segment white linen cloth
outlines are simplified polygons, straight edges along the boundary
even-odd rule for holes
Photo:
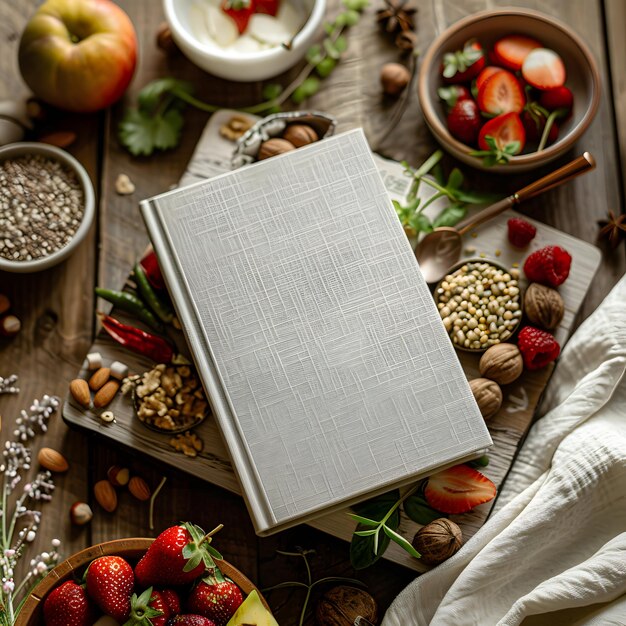
[[[547,389],[541,410],[548,412],[533,426],[496,503],[496,511],[479,532],[452,558],[415,580],[396,599],[385,615],[382,626],[464,626],[474,625],[575,626],[626,625],[626,277],[622,278],[596,311],[582,324],[565,348]]]

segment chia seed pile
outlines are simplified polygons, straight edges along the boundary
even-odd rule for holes
[[[84,211],[84,193],[78,178],[74,172],[57,161],[40,155],[30,155],[0,162],[0,257],[15,261],[27,261],[47,256],[67,245],[75,234],[82,220]]]

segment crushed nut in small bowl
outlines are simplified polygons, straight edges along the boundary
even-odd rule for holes
[[[483,352],[491,346],[508,340],[513,335],[520,323],[522,316],[522,304],[520,288],[518,283],[519,273],[517,269],[508,269],[489,261],[478,259],[463,262],[452,269],[437,286],[434,293],[436,304],[445,327],[455,347],[462,350],[477,352]]]
[[[186,431],[201,423],[209,415],[209,407],[202,386],[192,367],[188,365],[173,366],[173,365],[160,364],[133,381],[133,401],[137,417],[146,427],[159,432],[173,434]]]

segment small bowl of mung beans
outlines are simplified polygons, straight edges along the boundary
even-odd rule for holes
[[[519,284],[519,270],[515,268],[508,269],[491,261],[483,259],[470,259],[454,266],[435,288],[434,295],[439,314],[455,348],[472,352],[483,352],[493,345],[510,340],[520,324],[522,317],[522,296]]]
[[[37,142],[19,142],[0,147],[0,270],[19,273],[30,273],[50,268],[68,257],[88,234],[95,215],[95,202],[93,186],[89,177],[83,166],[69,153],[57,147]]]

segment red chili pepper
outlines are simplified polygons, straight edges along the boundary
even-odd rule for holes
[[[107,315],[100,315],[100,319],[104,328],[112,338],[123,346],[138,353],[148,357],[159,363],[168,363],[172,360],[174,353],[171,345],[163,338],[152,334],[135,327],[124,324],[112,317]]]
[[[150,284],[156,289],[165,290],[166,286],[163,278],[155,251],[152,249],[140,260],[140,264],[143,269]]]

